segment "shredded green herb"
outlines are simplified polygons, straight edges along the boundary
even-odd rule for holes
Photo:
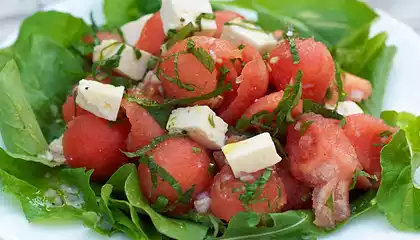
[[[262,57],[263,59],[263,60],[267,61],[270,56],[270,53],[269,52],[265,52]]]
[[[131,96],[127,96],[127,100],[131,102],[135,102],[141,106],[143,106],[151,108],[162,108],[172,106],[187,106],[195,103],[199,101],[210,99],[214,97],[216,97],[232,89],[232,85],[229,83],[219,87],[215,90],[212,92],[195,97],[188,98],[174,99],[168,100],[164,102],[166,103],[160,104],[158,103],[153,101],[142,98],[139,98]]]
[[[284,35],[287,37],[284,37],[288,40],[290,48],[290,51],[292,55],[294,65],[295,64],[299,64],[300,62],[300,58],[298,50],[296,44],[296,40],[294,34],[294,29],[291,27],[289,27],[289,29],[287,33]]]
[[[303,74],[303,72],[299,70],[296,76],[296,81],[294,85],[286,88],[282,99],[274,110],[274,111],[270,113],[265,111],[255,114],[250,118],[243,117],[237,121],[236,125],[237,131],[245,131],[251,126],[255,126],[271,133],[274,138],[279,134],[284,134],[288,124],[294,122],[294,120],[291,114],[292,110],[296,107],[300,100],[302,92],[302,85],[301,81]],[[273,123],[275,119],[275,126],[273,129]]]
[[[324,106],[307,99],[303,100],[303,112],[306,113],[314,113],[319,114],[326,118],[329,118],[339,120],[341,120],[345,117],[336,112],[336,111],[325,108]]]
[[[252,183],[244,182],[244,186],[243,189],[233,189],[233,191],[244,191],[241,195],[240,193],[239,200],[244,204],[242,205],[247,206],[250,204],[255,203],[260,201],[264,201],[264,199],[258,199],[260,196],[263,190],[265,185],[268,181],[272,174],[273,170],[271,167],[270,168],[266,168],[262,175],[255,181]]]
[[[339,127],[343,128],[345,126],[346,122],[346,118],[344,116],[339,122]]]
[[[168,207],[169,201],[166,197],[162,196],[158,196],[155,203],[151,204],[151,207],[157,211],[158,212],[165,212],[167,207]]]
[[[136,59],[139,60],[142,56],[142,55],[141,51],[136,48],[133,48],[135,55]]]
[[[300,130],[300,135],[304,135],[307,130],[314,122],[315,121],[310,120],[308,121],[306,121],[301,124],[300,128],[299,132]]]
[[[181,204],[187,205],[187,204],[191,203],[193,195],[195,188],[196,185],[194,183],[191,188],[186,191],[182,194],[181,198],[179,198],[178,202]]]
[[[371,174],[364,172],[366,171],[358,170],[358,169],[354,172],[352,180],[352,185],[351,183],[350,189],[354,189],[357,183],[358,178],[359,176],[366,177],[371,180],[372,184],[374,184],[379,181],[378,177],[375,175],[369,175]]]
[[[151,173],[152,177],[152,182],[155,187],[157,186],[157,176],[158,176],[170,185],[178,194],[178,198],[181,199],[183,192],[181,187],[178,181],[169,174],[165,169],[161,167],[157,164],[156,163],[153,157],[145,155],[140,158],[140,163],[142,163],[146,165],[149,169]],[[154,180],[153,175],[156,176]]]
[[[344,90],[344,84],[342,78],[342,71],[338,63],[336,63],[336,72],[335,77],[338,94],[338,101],[340,102],[345,101],[347,95],[345,91]]]
[[[387,130],[382,132],[379,134],[379,137],[388,137],[392,135],[393,133],[390,131]]]
[[[225,82],[227,76],[230,71],[228,68],[223,65],[222,65],[219,70],[219,81],[218,79],[219,84],[221,84]]]
[[[181,137],[185,136],[185,133],[171,133],[173,134],[168,134],[160,136],[157,137],[153,139],[151,143],[138,150],[134,152],[123,152],[126,156],[130,158],[141,157],[145,155],[148,152],[157,147],[157,145],[170,138],[174,138]]]
[[[150,57],[147,63],[147,68],[148,70],[152,70],[156,67],[158,60],[158,58],[154,56]]]
[[[175,84],[180,88],[184,89],[188,91],[192,91],[196,90],[194,84],[186,83],[188,84],[184,83],[180,80],[179,73],[178,60],[180,55],[186,53],[184,52],[177,52],[165,58],[160,59],[158,63],[156,75],[161,81],[162,76],[167,80]],[[172,77],[164,73],[163,69],[160,67],[162,62],[166,61],[171,59],[172,58],[173,58],[175,77]]]
[[[195,188],[195,184],[189,189],[187,191],[183,192],[182,188],[179,182],[168,172],[163,168],[157,164],[152,156],[143,155],[140,159],[139,163],[143,163],[148,167],[150,171],[153,188],[157,188],[157,177],[159,177],[168,184],[177,192],[178,198],[174,205],[181,204],[189,204],[192,200],[192,196]],[[166,200],[162,198],[158,204],[159,208],[160,207],[165,204]],[[166,208],[166,211],[171,209]]]
[[[238,47],[239,50],[241,50],[245,48],[245,45],[244,44],[240,44]]]
[[[208,121],[211,127],[214,128],[216,127],[214,120],[214,115],[210,114],[209,113],[208,120]]]
[[[332,91],[330,87],[328,88],[327,89],[325,96],[325,100],[327,100],[327,101],[332,99]]]
[[[202,151],[201,148],[193,147],[192,148],[192,152],[198,154],[196,153],[200,153]]]
[[[210,73],[213,72],[213,71],[215,67],[215,61],[207,51],[200,47],[196,47],[195,44],[195,43],[192,39],[188,39],[187,44],[187,52],[190,53],[195,56],[198,61],[200,61],[201,65],[202,63]]]
[[[169,36],[169,32],[168,34],[169,38],[167,42],[162,46],[164,52],[170,49],[173,45],[179,41],[186,39],[187,37],[192,36],[193,33],[197,31],[197,29],[191,22],[189,23],[177,31],[173,31]]]
[[[385,143],[373,143],[372,146],[375,147],[382,147],[386,145]]]
[[[115,42],[105,47],[101,50],[99,60],[92,65],[92,74],[95,79],[98,73],[99,73],[100,69],[113,69],[118,67],[121,59],[121,55],[124,50],[126,47],[126,45],[121,43],[122,42]],[[115,46],[121,44],[116,54],[110,57],[111,58],[104,59],[103,52],[107,49]]]
[[[216,15],[212,13],[201,13],[196,19],[196,24],[198,27],[197,31],[199,32],[202,31],[202,19],[210,20],[214,20],[216,19]]]

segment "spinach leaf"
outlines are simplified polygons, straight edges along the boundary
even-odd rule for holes
[[[103,219],[96,202],[96,197],[90,185],[90,178],[92,171],[87,172],[83,169],[69,169],[51,168],[35,162],[25,161],[11,157],[5,151],[0,149],[0,176],[5,191],[16,195],[20,201],[26,217],[30,222],[36,221],[53,219],[72,220],[77,219],[84,220],[89,226],[102,233],[109,233],[111,229],[108,228]],[[94,215],[96,221],[91,221]]]
[[[4,141],[5,145],[11,152],[33,156],[43,152],[47,149],[48,146],[46,141],[37,122],[36,117],[33,112],[30,105],[26,99],[21,80],[19,70],[14,60],[9,60],[0,71],[0,131]]]
[[[418,207],[420,204],[420,189],[415,187],[412,176],[412,168],[420,162],[418,152],[412,154],[410,149],[417,151],[419,147],[417,144],[419,140],[419,126],[417,121],[416,126],[408,126],[407,131],[401,130],[393,136],[391,142],[382,149],[381,155],[382,177],[381,184],[377,196],[378,209],[385,214],[389,222],[397,229],[407,231],[420,231],[420,210]],[[413,147],[411,146],[414,142],[407,139],[410,134],[416,137],[416,145]]]
[[[25,44],[33,35],[41,35],[47,37],[62,46],[67,47],[74,43],[79,41],[82,37],[88,33],[90,29],[84,21],[69,14],[60,12],[52,11],[46,12],[39,12],[29,17],[24,20],[21,26],[19,35],[15,45]]]
[[[61,107],[73,85],[79,81],[84,75],[84,71],[83,66],[84,62],[82,58],[50,39],[44,36],[35,35],[30,37],[23,43],[16,45],[14,49],[15,56],[20,72],[21,79],[25,92],[26,98],[35,114],[42,131],[48,142],[58,137],[62,134],[64,127],[64,123],[61,116]],[[12,91],[9,88],[5,91]]]
[[[380,52],[378,56],[371,61],[366,67],[360,75],[370,81],[372,85],[372,94],[370,98],[366,101],[364,101],[364,107],[372,116],[379,117],[382,109],[383,101],[386,87],[390,71],[391,71],[393,60],[397,50],[395,46],[389,46],[391,47],[386,47]]]
[[[142,193],[139,184],[136,165],[132,164],[126,164],[119,169],[110,179],[107,183],[114,186],[115,191],[127,199],[129,208],[133,207],[136,211],[145,213],[149,216],[156,229],[162,234],[169,237],[177,239],[202,239],[205,237],[208,228],[188,221],[168,218],[157,213],[149,204],[147,200]]]
[[[160,9],[161,1],[162,0],[104,0],[104,5],[103,9],[107,25],[111,27],[119,27],[124,24],[131,21],[135,20],[144,15],[156,12]]]
[[[256,239],[260,240],[267,239],[289,239],[287,240],[313,239],[325,233],[321,228],[316,227],[313,223],[314,218],[312,212],[308,211],[288,211],[283,213],[278,213],[268,214],[265,218],[263,226],[256,226],[259,224],[258,215],[256,221],[253,220],[253,214],[242,212],[232,218],[229,223],[225,233],[220,239]]]
[[[410,123],[411,123],[416,120],[416,117],[413,115],[409,113],[403,112],[399,113],[395,111],[385,111],[381,113],[381,119],[382,119],[389,125],[395,127],[399,127],[403,129],[407,129]]]
[[[223,8],[234,7],[255,9],[259,18],[258,23],[266,30],[272,31],[279,28],[285,29],[286,26],[291,25],[296,28],[302,37],[310,37],[314,36],[316,40],[324,42],[329,47],[334,46],[344,38],[363,27],[370,25],[377,16],[373,10],[364,3],[358,1],[348,0],[327,0],[320,4],[316,1],[308,0],[286,0],[270,1],[266,0],[242,1],[236,0],[227,2],[219,1],[214,1],[215,5]]]
[[[325,108],[324,106],[307,99],[306,99],[304,100],[303,101],[303,112],[306,113],[314,113],[319,114],[326,118],[328,118],[340,120],[345,119],[344,116],[343,116],[336,112],[336,111]]]

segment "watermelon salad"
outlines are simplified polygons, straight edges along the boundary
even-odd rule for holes
[[[408,113],[381,112],[384,87],[396,48],[385,44],[386,32],[369,38],[369,27],[377,15],[362,2],[327,0],[328,10],[309,1],[254,1],[164,0],[160,1],[104,0],[105,25],[96,23],[92,17],[89,25],[83,20],[65,13],[51,11],[37,13],[23,21],[18,39],[13,45],[0,51],[0,129],[6,148],[0,150],[0,179],[4,190],[17,196],[29,222],[55,219],[78,220],[100,233],[111,235],[120,231],[135,239],[315,239],[339,228],[350,220],[375,207],[384,214],[395,228],[405,231],[420,231],[420,163],[416,157],[420,148],[420,119]]]

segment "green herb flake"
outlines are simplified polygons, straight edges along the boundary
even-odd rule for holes
[[[215,62],[211,55],[205,50],[203,48],[195,46],[195,42],[191,39],[190,38],[187,42],[187,52],[190,53],[195,56],[198,61],[206,67],[206,68],[210,73],[213,72],[213,71],[215,67]]]
[[[241,50],[245,48],[245,45],[244,44],[240,44],[238,47],[239,50]]]
[[[166,197],[159,195],[155,203],[151,204],[151,207],[157,211],[158,212],[165,212],[167,207],[168,207],[169,201]]]
[[[327,101],[332,99],[332,91],[330,87],[328,88],[327,89],[325,96],[325,100],[327,100]]]
[[[118,67],[120,62],[122,52],[123,52],[126,46],[127,45],[120,43],[122,42],[115,42],[103,48],[101,52],[100,53],[99,61],[93,63],[92,68],[92,75],[95,79],[98,74],[101,68],[106,70],[109,69],[113,69]],[[103,53],[106,49],[116,46],[114,45],[119,45],[121,44],[116,54],[110,57],[111,58],[104,59]]]
[[[155,148],[161,143],[166,140],[170,138],[176,138],[185,136],[185,134],[183,133],[171,133],[173,134],[168,134],[160,136],[157,137],[152,140],[151,143],[141,148],[134,152],[123,152],[126,156],[130,158],[141,157],[143,156],[150,151]]]
[[[214,120],[214,115],[213,114],[209,114],[208,119],[208,121],[211,127],[214,128],[216,127]]]
[[[344,84],[342,78],[342,71],[338,63],[336,63],[336,73],[335,78],[336,82],[335,83],[337,87],[338,95],[338,101],[340,102],[345,101],[347,95],[345,91],[344,90]]]
[[[265,52],[262,57],[263,59],[263,60],[267,61],[269,59],[270,55],[270,53],[269,52]]]
[[[176,106],[187,106],[195,103],[199,101],[210,99],[214,97],[216,97],[222,94],[227,91],[232,90],[232,84],[228,83],[221,86],[217,88],[213,91],[209,93],[201,95],[202,96],[193,97],[189,98],[173,99],[165,101],[165,103],[161,104],[158,103],[154,101],[148,100],[143,98],[139,98],[131,96],[127,96],[127,100],[131,102],[135,102],[141,106],[145,106],[151,108],[162,108]]]
[[[371,180],[372,184],[376,184],[379,180],[377,176],[376,175],[372,175],[362,170],[357,169],[354,173],[353,176],[352,181],[352,185],[351,183],[350,189],[354,189],[357,183],[358,178],[361,177],[365,177]]]
[[[294,31],[292,27],[289,27],[289,29],[287,33],[286,34],[286,39],[288,40],[290,47],[290,51],[292,55],[294,65],[295,64],[299,64],[300,62],[300,58],[296,43],[296,40],[294,36]]]
[[[169,50],[173,45],[179,41],[181,41],[192,35],[193,33],[197,31],[197,28],[191,22],[189,23],[177,31],[174,30],[169,32],[168,35],[169,39],[168,40],[163,46],[166,50]]]
[[[222,65],[219,70],[219,78],[218,82],[220,83],[224,83],[228,74],[231,71],[224,65]]]
[[[158,58],[154,56],[153,56],[149,58],[147,64],[147,68],[148,70],[152,70],[155,69],[156,66],[158,61]]]
[[[272,168],[266,168],[264,172],[256,181],[252,183],[244,182],[244,184],[243,188],[244,192],[240,194],[239,199],[243,204],[244,206],[248,206],[248,205],[256,202],[263,201],[263,199],[258,199],[260,196],[263,190],[265,185],[268,181],[272,174],[273,170]],[[234,191],[234,189],[231,190]],[[240,191],[243,189],[239,190]]]
[[[168,172],[162,167],[157,164],[152,156],[143,155],[140,159],[139,163],[145,164],[149,169],[151,173],[152,183],[156,183],[157,187],[157,176],[167,183],[177,192],[178,198],[173,207],[174,207],[178,204],[186,205],[191,203],[193,194],[195,188],[195,184],[189,189],[187,191],[183,192],[182,188],[179,182]],[[161,203],[166,202],[162,198]],[[171,208],[167,208],[168,211],[172,210]]]
[[[142,55],[141,51],[136,48],[133,47],[133,48],[135,55],[136,59],[139,60],[142,56]]]
[[[184,89],[188,91],[194,91],[195,89],[194,84],[187,83],[183,83],[180,79],[178,63],[179,55],[187,53],[185,52],[177,52],[165,58],[160,59],[158,63],[156,74],[157,77],[161,80],[162,76],[163,77],[170,82],[175,84],[180,88]],[[173,57],[173,60],[175,76],[173,77],[166,74],[161,67],[161,63],[168,60],[171,60]]]
[[[160,178],[166,182],[178,193],[178,197],[179,199],[182,197],[183,193],[182,189],[178,181],[172,176],[163,168],[157,164],[156,163],[153,157],[149,156],[143,155],[140,160],[140,163],[142,163],[146,165],[149,169],[153,175],[159,176]],[[152,182],[156,182],[157,184],[157,180],[152,180]]]
[[[339,127],[343,128],[347,122],[345,117],[343,117],[339,122]]]
[[[373,143],[372,146],[375,147],[382,147],[386,145],[385,143]]]
[[[308,121],[304,121],[306,122],[301,123],[300,129],[299,132],[300,130],[300,135],[304,135],[307,130],[314,122],[315,121],[310,120]]]
[[[198,154],[196,153],[201,153],[202,152],[201,148],[196,147],[192,147],[192,152]]]
[[[379,134],[379,137],[388,137],[392,135],[393,133],[390,131],[387,130],[382,132]]]

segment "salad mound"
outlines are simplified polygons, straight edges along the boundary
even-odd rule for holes
[[[396,49],[385,45],[386,32],[369,38],[369,28],[377,15],[362,2],[326,0],[327,9],[309,0],[253,1],[166,0],[160,1],[104,0],[106,23],[100,26],[91,18],[91,25],[69,14],[52,11],[37,13],[23,21],[18,39],[12,46],[0,50],[0,132],[6,147],[0,150],[0,179],[4,190],[17,196],[29,222],[54,219],[79,220],[99,233],[110,235],[121,231],[132,239],[315,239],[336,230],[352,219],[377,206],[393,226],[404,231],[419,231],[419,163],[420,119],[412,114],[389,111],[381,112],[384,88]]]

